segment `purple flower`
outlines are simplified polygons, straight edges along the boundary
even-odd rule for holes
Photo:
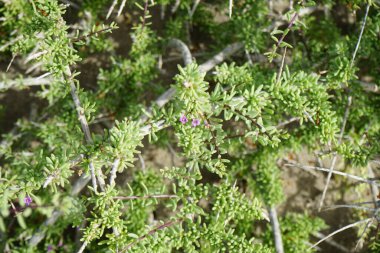
[[[28,196],[24,198],[24,203],[27,205],[25,206],[29,206],[32,202],[32,198],[29,196]]]
[[[200,125],[200,120],[198,119],[193,119],[192,124],[193,127],[195,127],[199,125]]]
[[[180,118],[180,122],[183,124],[187,123],[188,121],[187,117],[184,115],[183,114]]]
[[[52,245],[48,245],[47,248],[47,252],[51,252],[53,250],[53,246]]]

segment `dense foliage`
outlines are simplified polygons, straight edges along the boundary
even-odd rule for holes
[[[0,148],[0,252],[302,252],[314,252],[317,232],[328,228],[318,213],[336,193],[330,186],[343,185],[343,191],[351,194],[354,200],[339,211],[349,215],[348,223],[335,229],[357,222],[358,232],[350,231],[357,240],[344,245],[378,253],[378,183],[376,178],[380,149],[380,94],[377,84],[380,77],[380,18],[376,0],[271,1],[257,0],[203,1],[177,0],[137,1],[85,0],[81,1],[35,0],[2,0],[0,8],[0,45],[2,69],[0,95],[9,96],[16,90],[35,101],[9,129],[4,125]],[[305,169],[323,175],[324,187],[301,213],[286,211],[277,219],[277,207],[289,200],[284,188],[283,175],[288,168],[295,170]],[[317,165],[301,164],[293,155],[307,152],[317,161]],[[0,121],[4,122],[19,101],[0,106]],[[162,163],[149,163],[149,154],[162,149],[170,151],[157,154]]]

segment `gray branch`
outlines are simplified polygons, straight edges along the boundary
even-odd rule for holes
[[[69,83],[71,95],[74,102],[75,108],[77,112],[79,121],[80,121],[81,127],[84,134],[85,138],[87,144],[93,144],[93,142],[89,128],[88,123],[85,116],[84,111],[79,98],[76,87],[73,81],[67,79],[72,77],[71,76],[71,71],[69,67],[66,68],[65,80]],[[93,164],[91,160],[89,164],[89,165],[91,177],[92,179],[92,183],[95,193],[97,190],[97,186],[95,173],[95,169]],[[66,76],[67,73],[68,78]]]
[[[53,225],[57,220],[63,213],[61,211],[55,210],[52,214],[43,224],[39,229],[32,237],[29,242],[29,245],[33,247],[34,246],[35,246],[44,238],[45,234],[45,229],[49,226]]]
[[[353,66],[360,44],[364,30],[370,7],[370,6],[369,2],[366,7],[366,10],[362,26],[361,27],[361,28],[358,40],[352,57],[351,63],[351,67]]]
[[[235,43],[230,45],[229,45],[224,49],[209,60],[199,66],[199,70],[202,72],[207,72],[214,68],[214,67],[222,62],[227,58],[235,53],[243,47],[243,43]],[[190,51],[186,45],[181,41],[174,38],[169,44],[172,46],[174,46],[180,50],[185,64],[186,65],[192,62],[192,59]],[[175,93],[175,88],[170,88],[160,96],[157,99],[154,103],[160,108],[169,102],[173,97]],[[140,120],[143,124],[148,119],[147,115],[143,115]],[[152,110],[151,106],[147,111],[149,115]]]
[[[179,50],[181,53],[184,63],[185,66],[193,62],[191,53],[189,49],[185,43],[178,39],[171,39],[168,44],[168,47],[172,47]]]
[[[270,217],[270,221],[272,228],[273,235],[274,237],[276,253],[284,253],[283,243],[282,240],[280,226],[277,215],[277,211],[276,211],[275,207],[271,206],[273,207],[268,207],[269,217]]]
[[[378,208],[379,206],[379,204],[377,200],[377,196],[379,195],[379,190],[377,186],[372,184],[370,185],[371,189],[371,196],[373,201],[374,207],[374,208]],[[370,164],[368,164],[368,177],[370,178],[374,178],[375,176],[375,175]]]
[[[380,89],[378,85],[374,83],[370,83],[361,81],[358,81],[361,86],[362,87],[364,91],[368,92],[377,93],[375,94],[380,94]]]
[[[323,191],[322,196],[319,203],[319,211],[320,211],[323,205],[324,199],[325,199],[328,188],[331,178],[337,159],[337,153],[335,153],[333,157],[329,172],[327,177],[325,186]],[[352,98],[350,94],[347,99],[347,104],[345,110],[344,118],[343,119],[339,137],[338,141],[338,145],[340,145],[342,141],[345,129],[349,114],[351,105],[352,103]]]
[[[380,184],[377,183],[373,180],[366,179],[361,177],[343,172],[339,171],[332,171],[332,174],[334,174],[342,176],[349,178],[365,183],[372,185],[380,186]],[[330,169],[318,167],[311,166],[307,166],[294,164],[285,164],[285,166],[292,167],[300,168],[306,170],[306,171],[313,170],[317,170],[325,172],[330,172]]]
[[[330,238],[325,240],[326,242],[327,243],[343,252],[347,252],[346,253],[352,252],[349,249],[340,244],[339,244],[335,241]],[[312,235],[316,237],[316,238],[321,239],[325,238],[326,236],[321,233],[317,232]]]
[[[320,240],[316,243],[312,245],[309,249],[313,248],[320,244],[322,242],[328,239],[336,234],[341,232],[352,227],[354,227],[360,224],[367,222],[373,218],[366,218],[368,219],[358,221],[354,223],[348,225],[341,228],[326,236]]]
[[[20,87],[40,86],[43,85],[50,85],[50,84],[53,80],[50,78],[39,78],[41,79],[33,78],[19,78],[21,79],[9,80],[5,80],[1,82],[0,83],[0,90],[12,89],[16,89]]]
[[[111,186],[115,184],[116,173],[120,163],[120,158],[116,158],[113,163],[113,164],[110,174],[110,178],[109,183]]]
[[[110,17],[118,1],[119,0],[114,0],[111,6],[108,11],[106,18],[107,19]]]
[[[178,49],[181,53],[184,63],[185,66],[191,63],[192,63],[192,57],[191,53],[189,49],[185,43],[178,39],[171,39],[168,45],[170,47],[172,47]],[[155,103],[159,108],[163,107],[166,103],[168,103],[175,93],[175,89],[173,88],[169,88],[169,89],[160,96],[159,96],[155,102]],[[151,114],[153,108],[152,106],[147,109],[147,113],[141,116],[140,121],[141,122],[143,123],[147,121],[149,117],[147,116]]]
[[[337,158],[337,154],[334,154],[334,155],[329,172],[324,189],[322,195],[322,197],[319,203],[319,210],[321,210],[327,191],[335,165]],[[349,95],[343,120],[340,134],[338,142],[338,146],[341,142],[344,134],[345,128],[347,122],[351,104],[352,103],[352,99],[351,95]],[[366,10],[366,11],[358,40],[352,57],[351,63],[351,67],[353,66],[357,52],[359,48],[361,40],[364,30],[369,10],[370,6],[370,4],[368,4]]]
[[[217,65],[223,62],[227,58],[234,54],[238,51],[243,48],[243,43],[238,42],[229,45],[219,53],[198,67],[201,72],[207,72],[214,68]]]
[[[85,138],[87,144],[92,144],[93,142],[90,132],[89,128],[88,123],[85,117],[84,111],[79,98],[76,87],[73,81],[69,80],[68,81],[66,77],[65,80],[69,83],[71,95],[75,105],[75,108],[77,112],[79,121],[80,121],[82,130],[84,134]],[[67,68],[67,75],[70,79],[71,76],[71,72],[69,68]]]

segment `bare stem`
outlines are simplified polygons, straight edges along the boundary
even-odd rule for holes
[[[285,46],[283,55],[282,59],[281,66],[279,70],[279,72],[277,78],[277,83],[276,81],[277,85],[278,85],[281,79],[283,69],[286,55],[287,47],[286,48]]]
[[[119,8],[117,15],[117,17],[120,16],[125,6],[126,2],[126,0],[123,0]]]
[[[116,173],[120,163],[120,158],[116,158],[113,163],[113,164],[110,174],[110,179],[109,183],[110,185],[114,185],[115,183]]]
[[[368,92],[377,93],[375,94],[380,94],[380,89],[378,85],[374,83],[370,83],[361,81],[358,81],[361,86],[362,87],[364,91]]]
[[[299,12],[296,12],[291,19],[288,25],[287,30],[290,30],[297,18],[299,14],[297,13]],[[286,35],[286,33],[283,33],[283,34],[279,40],[278,40],[275,50],[276,53],[277,51],[280,46]]]
[[[238,42],[239,43],[234,43],[229,45],[219,53],[213,57],[209,60],[199,66],[199,70],[202,72],[207,72],[214,68],[217,65],[224,61],[225,59],[234,54],[238,51],[243,48],[243,44]]]
[[[356,245],[355,246],[355,251],[360,247],[364,246],[363,245],[364,240],[363,239],[366,231],[372,224],[374,220],[375,219],[370,219],[366,224],[366,225],[363,230],[359,237],[359,239]]]
[[[283,243],[282,240],[280,226],[277,216],[277,212],[275,208],[275,207],[271,206],[273,207],[268,208],[269,215],[272,228],[273,235],[274,237],[276,253],[284,253]]]
[[[87,121],[85,117],[84,111],[81,105],[81,104],[77,91],[75,84],[71,80],[69,81],[65,74],[65,79],[68,83],[70,86],[72,99],[73,99],[78,116],[79,122],[80,120],[82,130],[84,134],[85,138],[87,144],[92,144],[93,142]],[[71,76],[71,72],[69,68],[67,68],[68,77],[69,76]]]
[[[328,176],[327,177],[325,186],[323,191],[322,196],[319,203],[319,207],[318,210],[320,211],[323,205],[323,204],[327,191],[331,178],[337,159],[337,153],[335,153],[333,157],[329,172]],[[352,101],[352,98],[349,94],[347,101],[347,103],[343,120],[338,141],[338,145],[340,145],[341,144],[345,129],[349,114],[349,112],[351,105]]]
[[[190,12],[190,18],[192,18],[200,2],[200,0],[195,0],[192,8]]]
[[[337,154],[335,154],[333,158],[329,172],[324,189],[322,195],[322,197],[319,203],[319,210],[321,210],[327,191],[335,165],[337,158]],[[351,94],[350,96],[349,94],[343,121],[338,142],[338,145],[341,144],[342,139],[344,134],[344,132],[348,117],[352,100]],[[366,10],[366,13],[364,19],[361,29],[357,44],[351,61],[351,67],[352,67],[358,50],[360,45],[361,40],[364,30],[365,25],[369,10],[370,6],[368,3]]]
[[[12,58],[8,65],[6,69],[6,72],[8,72],[13,62],[17,55],[18,54],[13,54]]]
[[[89,165],[91,177],[92,183],[93,189],[94,187],[94,191],[96,194],[97,190],[97,182],[96,180],[95,169],[93,165],[92,161],[90,161]]]
[[[192,61],[192,57],[191,53],[189,49],[185,43],[178,39],[171,39],[168,45],[169,47],[173,47],[179,50],[181,53],[184,63],[185,66],[191,63]],[[163,107],[166,103],[168,103],[175,93],[175,89],[174,88],[170,88],[159,97],[158,98],[155,102],[155,103],[159,108]],[[140,119],[141,122],[146,122],[148,119],[148,117],[145,113]],[[147,114],[151,113],[153,109],[153,107],[149,107],[147,110]]]
[[[171,13],[174,14],[177,10],[178,9],[180,4],[180,0],[176,0],[175,4],[174,5],[171,10]]]
[[[348,252],[352,252],[349,249],[340,244],[339,244],[335,241],[330,238],[325,240],[326,242],[327,243],[343,252],[350,253]],[[317,232],[312,235],[316,237],[316,238],[321,239],[326,238],[324,237],[326,236],[321,233]]]
[[[322,242],[335,235],[336,234],[341,232],[352,227],[354,227],[360,224],[367,222],[373,218],[366,218],[368,219],[358,221],[354,223],[348,225],[337,230],[323,238],[316,243],[312,245],[309,249],[313,248],[318,245]]]
[[[349,178],[373,185],[380,186],[380,184],[376,183],[374,180],[370,180],[354,175],[338,171],[334,171],[331,173],[338,175],[344,176],[348,178]],[[291,163],[292,164],[285,164],[285,166],[291,167],[295,167],[300,168],[306,170],[317,170],[327,172],[331,171],[330,170],[326,168],[323,168],[311,166],[307,166],[295,164]]]
[[[371,208],[363,206],[352,204],[346,204],[342,205],[336,205],[330,206],[325,208],[324,211],[337,209],[340,208],[349,208],[365,210],[369,211],[373,211],[376,209],[372,208]]]
[[[379,196],[379,190],[377,186],[372,184],[370,186],[371,192],[371,196],[373,201],[374,207],[374,208],[378,208],[379,206],[379,204],[377,200],[377,196]],[[371,164],[368,164],[368,177],[370,178],[374,178],[375,176],[374,172],[373,172]]]
[[[60,216],[60,215],[64,214],[61,211],[55,210],[50,217],[46,220],[45,221],[41,227],[32,237],[29,241],[29,245],[33,247],[34,246],[35,246],[44,238],[45,234],[44,228],[49,226],[55,223]]]
[[[69,80],[68,79],[66,75],[64,75],[64,77],[67,83],[69,83],[71,91],[71,95],[77,112],[79,121],[80,121],[82,130],[84,134],[85,138],[87,144],[93,144],[93,141],[90,132],[87,120],[86,119],[77,91],[76,87],[73,81]],[[92,180],[92,184],[95,192],[97,192],[97,186],[95,173],[95,169],[92,162],[90,160],[89,165]],[[68,66],[66,70],[68,76],[71,76],[71,72]]]
[[[179,50],[181,53],[184,63],[185,66],[189,64],[193,61],[191,53],[188,47],[185,43],[178,39],[171,39],[168,44],[168,47],[172,47]]]
[[[80,248],[77,253],[82,253],[86,247],[87,246],[87,242],[84,242]]]
[[[366,7],[366,10],[363,22],[357,43],[352,57],[351,63],[351,67],[353,66],[360,44],[364,30],[370,7],[370,6],[369,2]]]
[[[229,18],[233,17],[232,16],[233,1],[234,0],[229,0]]]
[[[148,10],[148,0],[145,1],[143,16],[142,28],[144,28],[146,22],[146,18]]]
[[[22,39],[24,37],[22,36],[18,36],[18,37],[11,39],[11,40],[0,47],[0,51],[3,51],[8,47],[14,44],[18,41]]]
[[[108,11],[106,18],[107,19],[110,17],[118,1],[119,0],[114,0],[111,6]]]
[[[363,22],[357,43],[352,57],[351,63],[351,67],[353,67],[357,52],[359,48],[361,40],[364,30],[368,14],[370,8],[370,4],[367,4],[366,10]],[[329,173],[326,182],[326,184],[323,191],[322,197],[319,204],[319,210],[322,208],[323,202],[325,198],[328,187],[335,164],[336,162],[337,157],[336,153],[333,158]],[[342,140],[345,128],[349,113],[351,102],[352,104],[352,97],[349,95],[344,117],[338,142],[338,144],[340,144]]]
[[[299,121],[299,117],[293,117],[283,122],[281,122],[275,127],[278,129],[282,128],[288,125],[288,124],[292,124],[291,123]]]
[[[15,89],[19,87],[39,86],[46,85],[50,85],[50,84],[52,81],[52,79],[48,78],[39,78],[41,79],[33,78],[25,78],[23,79],[7,80],[0,82],[0,90],[11,89]]]

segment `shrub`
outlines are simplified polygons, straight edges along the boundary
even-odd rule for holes
[[[3,133],[0,148],[0,249],[5,252],[282,252],[313,252],[317,244],[312,236],[327,227],[313,208],[301,214],[287,210],[277,219],[277,207],[291,200],[283,188],[284,168],[325,171],[327,178],[318,198],[309,196],[314,208],[324,208],[326,196],[336,197],[328,188],[331,182],[345,186],[344,192],[356,191],[355,200],[363,203],[332,207],[353,207],[352,223],[341,230],[362,224],[367,226],[358,235],[359,246],[376,251],[378,247],[376,226],[378,221],[377,182],[372,167],[378,162],[380,125],[378,109],[380,105],[378,86],[380,57],[378,44],[380,21],[374,1],[291,1],[282,8],[269,1],[137,1],[110,1],[4,0],[1,4],[1,45],[3,68],[0,89],[4,96],[11,96],[10,90],[23,91],[35,100],[29,117],[20,117],[10,131]],[[301,165],[292,155],[306,150],[315,154],[317,160],[329,159],[329,167]],[[169,150],[160,160],[172,155],[172,163],[153,164],[148,157],[151,152],[163,149]],[[19,106],[19,100],[1,106],[1,121],[5,122],[13,107]],[[339,175],[366,185],[348,185]],[[367,184],[372,187],[372,200],[365,199]],[[181,57],[170,56],[169,52],[180,52]],[[374,208],[363,208],[363,204],[374,204]],[[26,116],[30,108],[22,108]],[[173,69],[173,61],[180,64]]]

